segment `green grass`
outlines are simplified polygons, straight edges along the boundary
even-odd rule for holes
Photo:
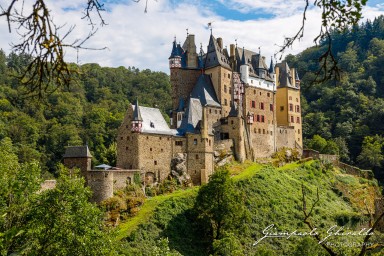
[[[264,249],[272,251],[272,255],[291,255],[304,240],[299,238],[286,239],[269,239],[256,248],[252,246],[255,238],[260,237],[264,228],[273,223],[278,231],[308,231],[308,227],[303,223],[302,200],[302,185],[306,192],[307,206],[309,210],[316,198],[316,192],[318,188],[320,200],[314,209],[313,215],[310,219],[314,226],[325,233],[332,225],[345,225],[353,230],[357,229],[360,222],[365,222],[366,218],[361,210],[365,207],[360,201],[366,198],[374,198],[377,188],[373,182],[349,175],[342,174],[328,167],[322,166],[319,162],[311,160],[303,163],[296,162],[277,168],[269,165],[247,162],[243,164],[234,163],[227,166],[238,190],[244,194],[245,204],[249,212],[250,219],[245,222],[241,232],[236,235],[243,247],[245,255],[260,255]],[[206,244],[200,241],[201,237],[197,236],[192,224],[193,206],[199,187],[195,187],[188,190],[177,191],[171,194],[154,197],[147,200],[142,208],[136,216],[126,222],[121,224],[119,228],[118,238],[121,239],[129,236],[129,246],[139,252],[155,241],[164,238],[169,238],[169,248],[176,250],[183,255],[206,255]],[[356,251],[352,248],[341,248],[340,254],[353,255]],[[316,242],[312,242],[317,251],[323,251]],[[349,238],[345,241],[359,241],[360,238]],[[372,205],[372,201],[367,200]]]
[[[261,170],[264,165],[257,163],[252,163],[252,164],[248,166],[242,171],[238,174],[233,176],[232,178],[235,182],[241,180],[249,178],[253,176],[258,172]],[[232,171],[231,173],[233,173]]]
[[[199,187],[196,186],[190,189],[183,190],[179,190],[170,194],[161,195],[149,198],[145,202],[139,211],[138,214],[126,221],[120,224],[117,231],[117,240],[121,240],[121,239],[126,237],[141,224],[148,222],[157,207],[166,201],[172,198],[176,198],[189,197],[195,195]]]

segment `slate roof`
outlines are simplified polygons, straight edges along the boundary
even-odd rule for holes
[[[228,59],[224,50],[220,48],[215,38],[211,34],[206,56],[205,63],[205,68],[209,68],[217,66],[227,67],[225,68],[231,69],[229,59]]]
[[[174,133],[169,127],[159,109],[155,108],[151,108],[147,107],[139,106],[139,112],[141,113],[142,121],[142,133],[162,134],[167,135],[173,135]],[[136,107],[137,106],[132,105],[132,107],[135,113]]]
[[[92,156],[88,148],[88,146],[68,146],[65,151],[63,158],[92,158]]]
[[[190,98],[186,113],[183,118],[180,126],[178,130],[179,135],[185,135],[185,133],[197,133],[198,131],[198,125],[200,121],[202,118],[202,106],[200,100],[195,98]]]
[[[279,78],[278,76],[279,82],[279,86],[282,87],[287,87],[296,88],[295,82],[291,75],[291,71],[286,61],[284,61],[281,63],[276,64],[277,67],[279,67]]]
[[[173,43],[172,51],[170,57],[168,58],[173,58],[179,56],[179,57],[181,56],[181,52],[180,52],[179,48],[176,43],[176,39]]]
[[[245,49],[236,48],[235,52],[236,58],[238,63],[236,68],[237,72],[240,72],[240,66],[246,64],[249,66],[250,70],[249,75],[255,77],[261,77],[260,72],[262,71],[269,71],[270,67],[269,68],[265,62],[265,59],[258,53]],[[267,80],[273,80],[271,76],[268,73],[272,72],[268,72],[267,75],[265,78]]]
[[[141,121],[143,120],[141,115],[140,108],[136,107],[139,106],[137,98],[136,101],[135,106],[136,106],[133,113],[133,121]]]
[[[205,74],[201,74],[198,79],[198,80],[191,93],[190,97],[192,98],[199,99],[202,106],[222,107],[221,106],[217,98],[210,76]]]

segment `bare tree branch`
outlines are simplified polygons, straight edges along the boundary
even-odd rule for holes
[[[303,205],[304,223],[311,229],[309,230],[314,230],[315,227],[312,224],[309,220],[315,207],[318,203],[320,201],[319,196],[319,192],[317,187],[317,195],[316,199],[312,204],[312,206],[308,214],[308,211],[307,213],[306,196],[305,189],[303,183],[302,185],[302,199]],[[325,243],[320,243],[320,244],[330,255],[334,256],[337,254],[331,250]],[[320,238],[319,234],[315,234],[314,236],[318,242],[322,241],[321,236]]]
[[[313,0],[313,6],[321,9],[322,13],[320,31],[313,41],[317,45],[327,44],[327,47],[324,53],[320,56],[319,61],[321,63],[319,71],[316,74],[315,82],[322,82],[333,78],[338,79],[340,78],[340,71],[337,65],[337,60],[332,51],[332,43],[331,32],[342,32],[358,23],[362,16],[362,7],[365,6],[367,0],[350,0],[346,1],[338,0]],[[306,16],[310,4],[309,0],[305,0],[305,5],[301,25],[298,31],[294,36],[285,38],[283,44],[280,49],[276,54],[280,54],[280,60],[286,49],[292,47],[293,43],[302,39],[304,35]]]

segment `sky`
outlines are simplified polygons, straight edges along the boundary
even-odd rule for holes
[[[237,42],[238,46],[257,52],[260,46],[261,55],[266,56],[268,62],[283,43],[285,37],[293,36],[300,27],[305,0],[292,0],[288,1],[274,0],[148,0],[148,10],[145,14],[145,0],[141,0],[138,4],[132,0],[98,0],[104,4],[105,10],[102,14],[107,25],[103,26],[97,26],[98,30],[96,34],[85,43],[84,47],[99,49],[107,46],[107,50],[80,50],[66,49],[65,56],[66,61],[80,64],[91,63],[97,63],[102,66],[116,67],[123,66],[169,73],[168,60],[172,47],[172,43],[176,37],[177,42],[183,43],[188,33],[195,35],[197,48],[201,46],[206,51],[211,31],[208,27],[208,23],[212,23],[212,34],[217,38],[222,37],[224,47]],[[86,0],[46,0],[55,23],[63,26],[60,33],[64,35],[71,26],[75,26],[74,30],[66,39],[67,44],[85,38],[91,30],[88,20],[82,19]],[[295,43],[285,54],[296,54],[313,45],[313,40],[320,31],[320,9],[311,6],[307,13],[304,38],[300,41]],[[0,47],[8,54],[11,50],[11,44],[17,44],[20,39],[14,28],[10,34],[4,17],[0,17]],[[380,0],[369,0],[363,11],[364,19],[372,20],[384,12],[384,3]],[[33,0],[25,0],[24,10],[28,10],[32,4]],[[11,0],[0,0],[0,6],[5,7]],[[93,17],[94,22],[99,25],[100,21],[97,17]],[[277,61],[281,55],[276,55]]]

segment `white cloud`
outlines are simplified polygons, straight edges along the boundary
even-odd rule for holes
[[[79,64],[90,63],[98,63],[103,66],[134,66],[141,69],[148,68],[152,70],[168,72],[168,61],[174,36],[182,43],[185,39],[187,27],[190,33],[195,34],[197,48],[202,42],[205,52],[210,32],[207,28],[207,23],[213,21],[213,33],[215,37],[223,37],[224,46],[233,43],[238,39],[238,45],[254,51],[261,47],[262,54],[266,56],[268,60],[279,49],[277,45],[282,45],[285,36],[293,36],[301,25],[301,13],[287,7],[287,13],[293,12],[289,15],[281,15],[271,19],[265,19],[242,21],[228,20],[208,8],[200,1],[179,1],[175,4],[165,0],[150,1],[148,13],[144,14],[145,0],[137,4],[127,0],[122,4],[107,4],[108,12],[104,12],[103,16],[108,25],[100,28],[97,34],[84,45],[91,48],[102,48],[106,46],[109,50],[99,51],[79,50]],[[56,22],[71,25],[75,24],[76,28],[69,38],[69,42],[86,37],[90,29],[86,20],[81,19],[84,0],[77,0],[71,1],[58,0],[49,3]],[[302,41],[297,43],[287,53],[297,53],[312,45],[312,40],[320,30],[320,14],[318,9],[312,9],[308,11],[306,25],[305,36]],[[0,21],[0,47],[9,52],[11,48],[7,45],[11,42],[17,42],[17,35],[8,33],[5,20],[3,17]],[[253,8],[258,8],[257,3],[264,8],[277,4],[277,0],[263,1],[238,0],[243,6],[253,4]],[[365,7],[364,16],[371,19],[383,13],[378,7]],[[76,62],[77,54],[74,49],[66,49],[66,61]],[[304,1],[295,0],[291,2],[292,6]],[[284,5],[279,0],[280,6]],[[0,4],[5,1],[0,0]]]

